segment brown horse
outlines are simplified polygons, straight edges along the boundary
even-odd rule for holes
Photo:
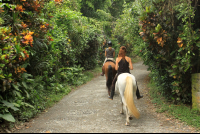
[[[115,63],[113,61],[109,61],[109,59],[104,65],[102,68],[103,73],[105,74],[106,80],[106,85],[108,90],[108,94],[110,97],[111,89],[112,82],[117,72],[115,69]]]

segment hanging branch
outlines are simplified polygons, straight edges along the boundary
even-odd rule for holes
[[[198,0],[195,0],[195,5],[193,11],[194,12],[197,8],[198,4]]]

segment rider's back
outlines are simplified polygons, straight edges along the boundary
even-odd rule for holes
[[[115,52],[114,48],[109,49],[108,47],[106,50],[106,58],[114,58],[113,56],[114,50]]]

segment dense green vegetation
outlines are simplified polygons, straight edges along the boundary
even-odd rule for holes
[[[150,82],[148,85],[149,89],[150,89],[149,94],[150,92],[149,96],[151,97],[151,101],[154,105],[157,113],[161,113],[165,114],[168,119],[177,119],[183,122],[200,130],[200,121],[199,123],[200,117],[200,112],[199,110],[194,108],[192,109],[191,105],[181,104],[177,105],[170,102],[161,95],[162,92],[160,92],[162,88],[155,85],[155,83],[152,78]]]
[[[116,21],[118,22],[115,28],[114,36],[117,36],[123,44],[125,43],[129,44],[136,54],[140,56],[144,61],[145,64],[149,66],[149,70],[151,71],[151,77],[155,82],[157,86],[161,86],[161,93],[170,101],[174,103],[191,103],[191,73],[200,73],[200,48],[199,41],[200,43],[199,18],[200,17],[199,10],[199,1],[195,0],[194,1],[188,0],[153,0],[149,1],[143,0],[138,0],[132,4],[131,8],[124,9],[124,14]]]
[[[111,38],[112,29],[114,25],[113,21],[116,19],[111,15],[115,13],[115,18],[123,9],[124,0],[116,5],[117,1],[111,2],[111,0],[103,1],[86,1],[75,0],[71,1],[57,0],[0,0],[0,57],[0,84],[1,91],[0,98],[0,122],[3,123],[28,120],[39,112],[43,111],[49,104],[49,98],[61,98],[58,96],[68,93],[74,87],[84,83],[89,79],[82,73],[86,70],[94,69],[97,65],[101,66],[104,59],[104,49],[108,40],[113,40],[114,47],[117,46],[117,40]],[[112,8],[117,7],[116,11]]]
[[[104,51],[107,41],[111,40],[117,53],[120,46],[125,45],[128,49],[128,56],[140,56],[151,72],[150,77],[159,88],[159,92],[169,101],[175,103],[184,103],[191,104],[191,73],[200,73],[200,35],[199,31],[200,26],[199,1],[197,0],[92,0],[0,0],[0,84],[1,91],[0,98],[0,122],[3,123],[15,122],[17,120],[24,121],[29,119],[49,106],[49,98],[56,98],[60,95],[62,96],[68,93],[75,86],[81,85],[87,81],[87,77],[82,72],[93,69],[99,65],[101,66],[104,59]]]
[[[130,5],[126,5],[123,13],[117,21],[116,25],[113,32],[113,37],[116,37],[121,44],[126,44],[131,48],[131,52],[140,56],[151,72],[150,74],[151,82],[151,95],[153,99],[152,101],[158,108],[157,112],[167,112],[171,116],[185,122],[198,128],[200,127],[199,120],[199,109],[192,109],[191,82],[191,74],[196,73],[200,73],[200,35],[199,30],[200,26],[199,19],[200,15],[199,8],[200,1],[196,0],[150,0],[137,0]]]

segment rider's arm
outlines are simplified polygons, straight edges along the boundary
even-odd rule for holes
[[[113,53],[113,59],[115,56],[115,50]]]
[[[119,61],[117,57],[116,60],[115,70],[118,70],[118,63]]]
[[[132,70],[133,70],[133,67],[132,62],[130,57],[128,63],[129,61],[129,69]]]
[[[105,51],[105,58],[106,56],[107,54],[105,49]]]

